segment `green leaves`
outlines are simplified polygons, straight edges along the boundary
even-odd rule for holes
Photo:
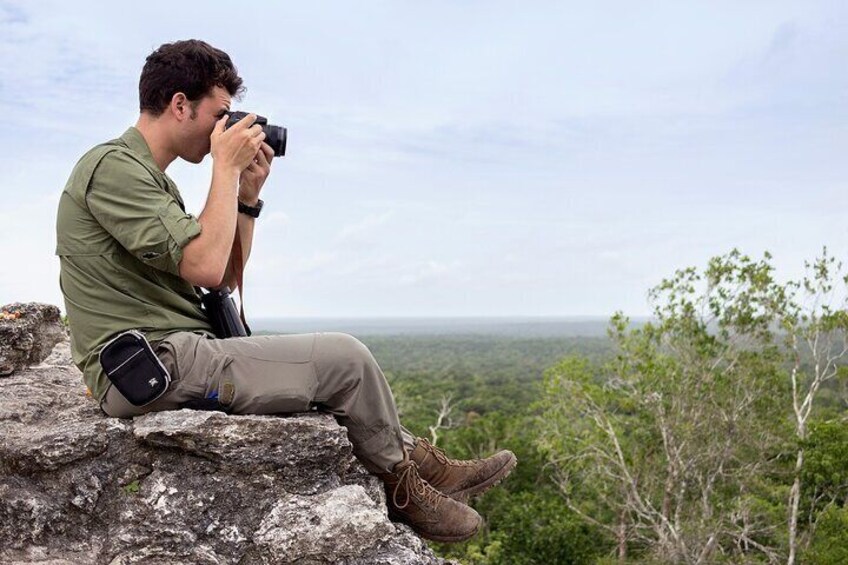
[[[620,551],[662,561],[685,562],[711,561],[720,555],[731,560],[776,559],[795,543],[796,533],[783,529],[790,501],[791,463],[800,459],[790,451],[798,437],[806,447],[804,429],[820,390],[838,376],[848,347],[845,340],[848,327],[842,266],[825,252],[808,266],[808,274],[799,281],[778,282],[770,253],[754,260],[735,249],[710,260],[702,271],[694,267],[680,269],[649,292],[654,314],[652,321],[635,328],[621,312],[611,318],[608,333],[616,348],[616,356],[605,364],[592,364],[581,358],[567,358],[546,372],[539,445],[556,471],[561,494],[570,509],[602,530]],[[817,474],[803,479],[821,485],[824,478]]]
[[[464,338],[370,340],[374,353],[388,371],[406,426],[424,435],[432,425],[442,397],[451,395],[458,425],[440,434],[440,444],[454,457],[476,457],[507,447],[517,453],[520,465],[505,483],[474,503],[489,527],[469,543],[439,548],[443,554],[473,565],[601,562],[606,558],[635,562],[784,562],[792,554],[818,564],[845,561],[848,485],[848,437],[844,420],[848,391],[848,316],[845,300],[848,283],[842,264],[824,251],[798,280],[780,281],[770,253],[754,259],[737,250],[712,258],[703,266],[680,269],[649,292],[654,316],[647,323],[635,324],[619,311],[608,321],[608,342],[586,339],[568,341]]]

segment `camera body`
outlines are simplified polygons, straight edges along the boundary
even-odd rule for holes
[[[217,338],[221,339],[233,337],[243,337],[251,335],[249,328],[244,325],[227,286],[215,289],[210,289],[202,294],[201,299],[204,310]]]
[[[266,136],[265,141],[273,149],[275,157],[285,156],[287,137],[287,128],[269,124],[267,118],[257,115],[256,120],[253,125],[260,125]],[[225,125],[225,130],[249,115],[247,112],[238,111],[229,113],[229,117]]]

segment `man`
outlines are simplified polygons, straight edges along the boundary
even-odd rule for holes
[[[252,114],[225,130],[232,99],[243,93],[242,81],[227,54],[201,41],[191,40],[162,45],[147,58],[139,83],[141,117],[119,138],[93,148],[78,161],[62,194],[57,217],[57,251],[61,265],[60,280],[71,330],[73,358],[103,412],[114,417],[129,417],[151,411],[211,406],[234,414],[274,414],[307,411],[315,407],[333,414],[346,427],[357,457],[385,482],[390,516],[409,525],[423,537],[440,541],[461,541],[476,534],[481,517],[463,502],[502,480],[516,464],[515,456],[506,450],[484,460],[454,461],[424,440],[415,438],[400,426],[391,390],[367,347],[347,334],[332,333],[216,339],[202,309],[198,287],[237,286],[233,250],[238,236],[244,261],[249,257],[255,221],[261,207],[260,193],[270,172],[273,154]],[[107,341],[129,329],[141,330],[173,379],[164,396],[141,408],[130,403],[106,378],[97,355]],[[208,198],[199,218],[186,213],[178,189],[164,171],[178,157],[197,164],[210,152],[214,166]]]

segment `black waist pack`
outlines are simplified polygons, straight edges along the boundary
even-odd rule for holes
[[[100,363],[107,377],[128,402],[136,406],[144,406],[158,399],[168,390],[171,380],[170,374],[155,354],[143,334],[134,329],[120,334],[105,345],[101,350],[99,356]]]
[[[250,329],[243,324],[228,287],[210,290],[201,296],[203,307],[209,321],[217,338],[222,339],[233,337],[243,337],[251,335]]]

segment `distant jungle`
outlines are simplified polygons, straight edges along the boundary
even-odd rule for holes
[[[468,564],[671,563],[848,563],[848,427],[845,422],[848,383],[844,270],[827,252],[809,263],[803,280],[778,281],[769,254],[755,260],[735,250],[700,267],[681,269],[649,291],[652,319],[635,325],[621,313],[610,317],[607,337],[529,337],[498,335],[359,335],[377,358],[392,385],[404,424],[457,458],[484,457],[501,448],[516,452],[520,465],[502,485],[472,502],[485,519],[485,530],[463,545],[432,545],[440,555]]]

